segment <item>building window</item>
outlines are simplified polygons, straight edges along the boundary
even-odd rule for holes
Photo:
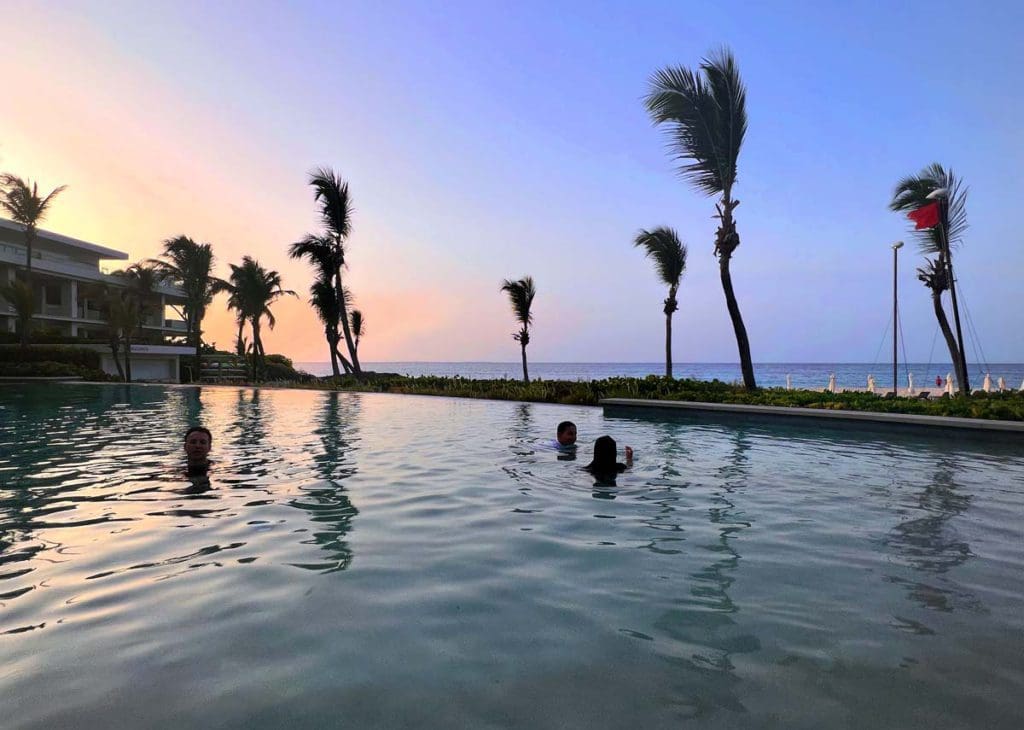
[[[48,306],[60,306],[62,302],[61,289],[63,288],[58,284],[45,284],[45,301]]]

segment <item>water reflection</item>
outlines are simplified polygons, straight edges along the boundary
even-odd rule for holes
[[[933,476],[913,500],[912,512],[921,516],[901,522],[892,529],[882,544],[897,555],[901,564],[910,568],[910,576],[889,574],[886,579],[907,589],[908,596],[925,609],[950,612],[957,608],[983,610],[980,600],[972,593],[955,583],[948,573],[973,557],[970,546],[951,523],[953,519],[964,514],[971,505],[972,497],[959,491],[956,476],[959,466],[957,458],[952,455],[943,455],[936,463]]]
[[[357,473],[355,455],[358,450],[358,424],[360,413],[360,401],[358,397],[344,396],[336,392],[325,393],[317,419],[317,427],[314,432],[318,438],[320,448],[313,456],[314,467],[320,479],[312,485],[303,488],[303,496],[289,501],[292,506],[308,512],[316,527],[311,540],[303,540],[304,544],[315,544],[327,554],[327,559],[313,563],[294,563],[298,567],[325,572],[336,572],[348,568],[353,558],[353,553],[345,537],[352,527],[352,521],[359,511],[351,502],[343,482]]]
[[[742,633],[733,616],[741,610],[729,594],[740,563],[740,553],[734,548],[735,537],[751,526],[738,502],[747,484],[751,443],[745,428],[736,428],[721,435],[732,440],[732,449],[723,456],[707,513],[715,539],[699,547],[710,553],[710,563],[691,574],[690,595],[677,601],[680,607],[667,611],[655,622],[655,626],[683,646],[692,647],[688,657],[672,657],[667,660],[686,671],[687,681],[678,688],[695,717],[719,708],[739,712],[747,711],[735,692],[740,680],[736,675],[732,655],[756,652],[762,647],[756,635]]]

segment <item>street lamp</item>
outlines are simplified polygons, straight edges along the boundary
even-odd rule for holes
[[[942,214],[939,220],[941,258],[945,261],[945,273],[948,280],[954,317],[958,347],[958,366],[961,384],[961,393],[968,396],[970,392],[963,336],[960,321],[954,277],[952,265],[951,250],[946,222],[948,218],[949,188],[937,188],[926,195],[926,199],[938,201]]]
[[[894,253],[893,266],[894,264],[893,277],[893,384],[893,394],[894,398],[898,394],[897,351],[898,321],[897,275],[898,261],[898,250],[903,247],[904,241],[897,241],[891,245]]]

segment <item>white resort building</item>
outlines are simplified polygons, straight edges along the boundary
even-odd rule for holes
[[[127,261],[126,253],[51,232],[38,229],[33,246],[32,279],[35,302],[32,335],[48,342],[86,347],[100,351],[103,371],[117,376],[117,370],[107,342],[107,323],[100,306],[103,287],[125,287],[123,279],[103,272],[100,261]],[[193,349],[185,346],[186,324],[182,316],[183,292],[175,287],[159,284],[154,293],[154,300],[132,345],[132,379],[179,382],[179,358],[194,353]],[[11,283],[24,277],[26,259],[23,226],[0,217],[0,283]],[[0,333],[14,333],[16,329],[15,308],[0,295]]]

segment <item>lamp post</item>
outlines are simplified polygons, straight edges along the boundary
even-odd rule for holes
[[[961,395],[969,395],[970,391],[964,346],[957,301],[956,291],[951,258],[951,250],[946,223],[948,218],[949,192],[947,188],[938,188],[926,195],[927,199],[938,201],[941,213],[939,221],[941,257],[944,259],[945,271],[948,280],[955,323],[959,362],[955,369],[959,369]]]
[[[893,384],[893,394],[894,398],[898,394],[897,351],[898,325],[898,308],[897,285],[898,255],[898,250],[903,247],[904,241],[897,241],[891,245],[894,254],[893,263]]]

